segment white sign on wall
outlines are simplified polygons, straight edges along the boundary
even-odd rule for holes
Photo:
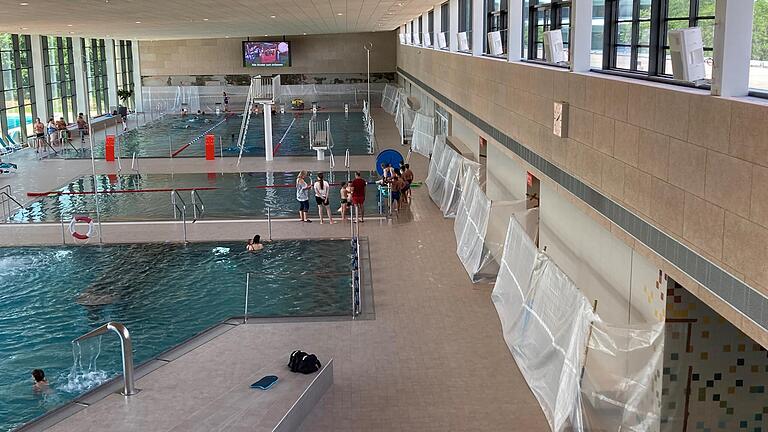
[[[438,33],[438,48],[443,49],[447,48],[448,46],[446,38],[446,32],[440,32],[442,33]]]
[[[424,46],[429,47],[433,46],[432,45],[430,34],[431,33],[425,32],[423,35]]]
[[[487,36],[488,40],[489,51],[491,55],[499,56],[504,53],[502,43],[501,34],[498,30],[493,32],[489,32]]]
[[[469,51],[469,45],[468,41],[467,34],[466,32],[459,32],[457,35],[458,47],[459,51],[465,51],[463,52]]]

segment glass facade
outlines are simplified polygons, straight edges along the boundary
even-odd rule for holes
[[[69,123],[75,123],[77,116],[76,91],[73,47],[71,37],[42,37],[42,42],[47,108],[49,115],[57,120],[63,118]]]
[[[8,134],[18,141],[24,141],[32,134],[32,124],[36,115],[34,80],[30,36],[4,33],[0,33],[0,84],[3,94],[0,100],[0,128],[4,140]]]
[[[115,59],[116,81],[118,90],[134,91],[132,41],[116,40],[114,41]],[[126,101],[120,100],[122,104],[132,108],[134,107],[135,95],[133,95]]]
[[[503,51],[507,53],[507,46],[508,10],[508,4],[507,0],[485,0],[485,8],[486,18],[485,23],[486,33],[498,31],[501,35]],[[488,40],[486,36],[485,41],[485,53],[490,55],[490,51],[488,48]]]
[[[90,115],[93,117],[109,113],[110,111],[110,104],[108,87],[106,53],[105,41],[102,39],[82,39],[83,55],[83,62],[87,77],[87,91],[89,98]]]

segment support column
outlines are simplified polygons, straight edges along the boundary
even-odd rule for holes
[[[592,0],[577,0],[572,2],[571,13],[571,30],[570,57],[571,71],[581,72],[590,70],[591,30],[592,32]],[[535,23],[531,23],[528,25],[535,25]]]
[[[433,21],[433,31],[431,35],[432,39],[432,44],[434,49],[440,49],[438,42],[438,36],[440,32],[445,31],[444,29],[441,29],[442,23],[442,8],[440,4],[434,6]]]
[[[509,58],[510,61],[517,61],[522,59],[522,46],[523,40],[522,36],[523,20],[523,0],[508,0],[508,27],[507,39]]]
[[[87,118],[90,118],[90,112],[88,104],[88,94],[87,83],[85,82],[86,72],[84,66],[84,53],[82,47],[82,38],[73,37],[72,40],[76,96],[77,109],[78,113],[83,112]]]
[[[457,35],[458,31],[459,7],[459,0],[450,0],[449,7],[450,16],[449,23],[449,50],[453,52],[458,52],[458,39]]]
[[[274,160],[273,151],[272,126],[272,116],[271,112],[272,106],[272,102],[268,103],[264,103],[263,107],[264,125],[265,149],[265,160],[269,162]]]
[[[484,0],[471,0],[472,20],[471,49],[473,56],[482,56],[484,52],[484,42],[487,38],[484,23],[485,21]]]
[[[739,0],[717,0],[716,5],[716,10],[714,42],[714,61],[711,91],[712,95],[733,97],[747,95],[749,91],[749,74],[752,44],[753,12],[754,2]]]
[[[120,101],[117,95],[118,85],[116,75],[115,58],[114,39],[104,39],[105,46],[108,94],[108,99],[115,109],[120,105]],[[110,106],[110,113],[112,110],[112,106]]]
[[[37,115],[45,124],[49,116],[48,107],[46,92],[44,65],[44,54],[42,48],[42,36],[38,35],[30,35],[31,41],[33,71],[34,87],[35,91],[34,95],[36,107]]]
[[[139,44],[139,40],[133,40],[132,43],[133,79],[134,85],[134,103],[136,112],[144,112],[143,101],[143,86],[141,74],[141,64]]]

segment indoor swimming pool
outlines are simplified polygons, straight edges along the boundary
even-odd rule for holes
[[[238,156],[237,141],[242,121],[242,114],[217,115],[209,114],[204,116],[196,115],[166,115],[138,128],[120,134],[116,144],[116,155],[126,159],[132,158],[135,152],[137,157],[168,157],[172,154],[176,157],[203,157],[205,153],[204,134],[216,135],[215,156]],[[287,112],[273,114],[272,119],[274,150],[275,156],[312,156],[316,153],[309,148],[308,133],[309,123],[312,118],[311,112]],[[338,157],[343,157],[347,148],[354,155],[372,154],[373,148],[365,130],[362,112],[321,112],[317,113],[317,119],[323,121],[330,117],[332,134],[335,145],[332,152]],[[263,114],[251,116],[243,156],[265,156]],[[98,158],[105,158],[104,134],[98,133],[94,143],[94,155]],[[75,151],[71,148],[64,148],[63,155],[68,158],[82,158],[90,156],[88,151]],[[79,149],[82,144],[76,139],[72,146]],[[108,129],[107,134],[114,133],[112,129]],[[87,140],[83,145],[87,148],[89,144]]]
[[[248,309],[250,316],[351,316],[350,244],[345,240],[329,241],[281,241],[267,244],[259,253],[246,253],[244,243],[217,243],[118,245],[109,246],[0,248],[0,429],[7,431],[73,399],[78,395],[121,372],[119,340],[112,334],[84,341],[79,348],[70,341],[109,321],[124,323],[131,333],[136,364],[148,360],[225,319],[244,314],[246,272],[251,273]],[[43,369],[50,383],[51,393],[33,393],[31,373],[34,368]],[[323,265],[308,265],[320,259]]]
[[[174,220],[174,214],[169,191],[176,188],[187,206],[187,217],[190,221],[193,216],[191,190],[196,189],[197,197],[203,202],[205,211],[202,219],[263,219],[267,217],[267,206],[272,217],[297,217],[298,206],[295,188],[296,172],[207,173],[119,175],[97,175],[99,195],[101,221]],[[11,221],[16,223],[69,221],[75,214],[89,214],[95,218],[96,204],[92,176],[84,176],[28,204],[12,216]],[[348,172],[335,172],[332,179],[325,173],[326,179],[332,183],[330,204],[335,217],[340,216],[335,212],[339,207],[339,188],[336,183],[347,180]],[[378,214],[377,188],[375,184],[368,184],[365,210],[368,215]],[[310,217],[317,217],[316,201],[310,198]],[[369,182],[376,179],[376,172],[364,172],[363,176],[368,178]]]

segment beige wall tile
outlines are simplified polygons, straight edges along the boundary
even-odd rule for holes
[[[568,133],[569,137],[578,141],[584,144],[591,145],[593,136],[593,114],[588,111],[570,106],[569,111],[569,128]]]
[[[626,203],[644,214],[649,214],[651,198],[651,177],[650,175],[630,166],[625,166],[625,173],[624,196]]]
[[[696,95],[689,96],[689,116],[688,141],[722,153],[727,153],[728,151],[731,120],[731,102],[727,100],[710,96]]]
[[[721,260],[722,254],[722,247],[724,223],[724,210],[690,193],[685,193],[683,237],[690,242],[716,258]]]
[[[768,107],[762,105],[740,102],[735,102],[731,104],[731,128],[729,152],[732,155],[764,166],[768,166],[768,124]]]
[[[629,84],[628,99],[632,102],[628,104],[628,116],[627,121],[632,124],[648,129],[653,129],[655,125],[656,97],[656,89],[642,84]]]
[[[705,186],[706,158],[706,149],[677,139],[670,138],[669,161],[669,182],[675,185],[699,196],[704,198]]]
[[[554,78],[555,72],[549,69],[541,68],[534,73],[531,79],[532,91],[539,96],[549,99],[552,99],[554,91]]]
[[[683,235],[684,207],[684,200],[685,194],[683,190],[661,180],[654,178],[652,181],[652,196],[650,206],[650,215],[652,219],[656,221],[664,227],[679,235]]]
[[[638,157],[638,167],[642,170],[664,180],[668,179],[669,163],[669,137],[646,129],[641,128],[639,132],[639,139],[638,144],[639,148]]]
[[[705,188],[705,199],[729,211],[745,217],[749,217],[750,207],[750,200],[752,185],[752,165],[748,162],[715,152],[707,150],[707,158]]]
[[[624,188],[625,164],[619,160],[605,155],[602,167],[602,190],[615,199],[623,200],[624,194]]]
[[[568,76],[569,102],[572,107],[586,109],[586,82],[587,78],[583,75],[569,73]]]
[[[725,228],[723,248],[723,261],[739,271],[743,272],[746,277],[756,280],[759,284],[768,285],[768,265],[766,265],[766,257],[768,257],[768,229],[762,227],[727,211],[725,217]]]
[[[605,104],[605,115],[614,119],[626,122],[628,117],[629,86],[627,83],[614,80],[606,79],[605,82],[606,93]]]
[[[657,90],[656,94],[655,125],[655,130],[669,136],[681,139],[686,139],[688,132],[689,102],[689,95],[683,92],[671,90]]]
[[[553,98],[556,101],[569,102],[569,77],[570,73],[566,71],[558,71],[553,72],[554,89]]]
[[[606,98],[605,80],[603,78],[595,77],[588,77],[586,81],[586,91],[585,108],[590,111],[596,114],[605,114]]]
[[[566,158],[565,165],[566,169],[572,173],[577,173],[578,163],[578,157],[579,147],[584,145],[570,138],[566,140]]]
[[[608,155],[613,155],[614,151],[615,120],[611,119],[611,118],[599,115],[594,115],[593,140],[592,144],[594,148]]]
[[[753,168],[751,204],[750,215],[750,220],[768,228],[768,168],[755,165]]]
[[[603,159],[604,155],[585,145],[579,146],[578,157],[578,175],[589,183],[599,188],[601,184],[601,176]]]
[[[639,127],[624,122],[616,121],[615,124],[614,147],[614,157],[615,157],[632,166],[636,167],[638,166],[639,136]]]

